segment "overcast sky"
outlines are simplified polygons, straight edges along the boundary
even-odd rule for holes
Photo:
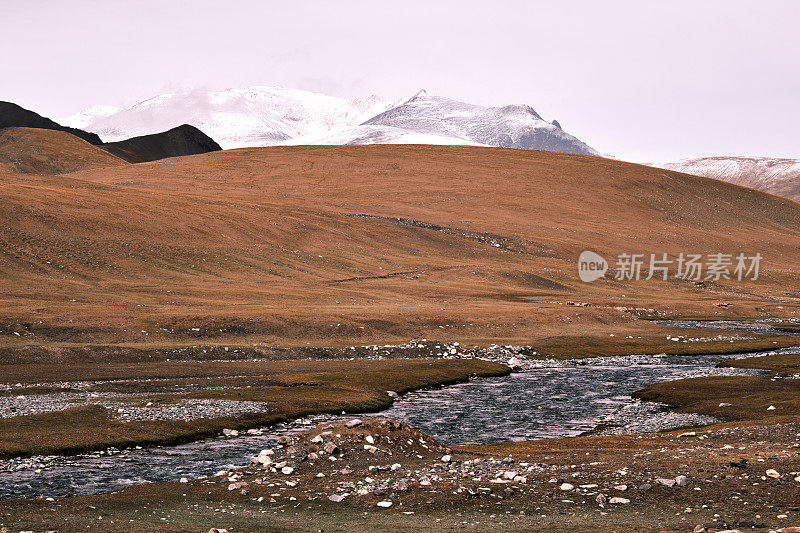
[[[602,152],[632,161],[664,161],[700,155],[739,155],[800,157],[800,2],[794,1],[551,1],[403,1],[266,1],[0,0],[0,100],[9,100],[56,119],[96,104],[131,105],[160,93],[180,90],[271,85],[312,90],[339,96],[358,97],[376,94],[388,100],[410,95],[423,88],[429,92],[483,105],[530,104],[547,120],[558,119],[563,128]]]

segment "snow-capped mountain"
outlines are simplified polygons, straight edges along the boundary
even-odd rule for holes
[[[656,164],[657,167],[720,180],[748,187],[791,199],[795,201],[800,201],[800,159],[755,157],[717,156],[679,160],[675,162]]]
[[[106,143],[166,130],[181,124],[190,124],[200,129],[226,149],[249,146],[316,144],[459,144],[550,150],[591,155],[600,154],[562,129],[558,123],[545,121],[529,106],[518,105],[494,108],[469,104],[442,97],[427,95],[423,90],[411,98],[392,105],[374,96],[364,99],[350,100],[306,91],[260,86],[220,91],[196,91],[161,95],[124,109],[114,109],[109,106],[98,106],[61,120],[62,124],[77,125],[99,135]]]
[[[259,86],[242,89],[232,89],[221,91],[197,91],[160,95],[107,116],[97,118],[84,126],[88,130],[97,133],[106,143],[162,131],[184,124],[193,125],[214,139],[224,148],[276,145],[297,137],[309,135],[322,135],[337,127],[356,125],[388,108],[389,104],[374,97],[358,100],[349,100],[306,91]],[[71,121],[62,119],[63,124]]]
[[[112,115],[122,110],[122,108],[116,106],[104,105],[96,105],[68,117],[62,118],[59,122],[64,125],[75,128],[84,129],[91,124],[101,119]]]
[[[485,146],[546,150],[599,156],[599,153],[573,136],[563,131],[558,122],[548,123],[528,105],[511,105],[503,107],[483,107],[421,92],[404,103],[393,107],[366,121],[365,125],[387,126],[422,134],[461,139]]]

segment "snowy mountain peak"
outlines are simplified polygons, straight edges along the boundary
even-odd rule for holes
[[[487,146],[548,150],[591,155],[600,155],[596,151],[581,141],[565,132],[559,127],[543,120],[533,108],[527,105],[510,105],[502,107],[486,107],[462,102],[444,97],[424,94],[417,96],[366,121],[363,125],[386,126],[426,134],[458,139]]]
[[[306,91],[265,86],[256,86],[240,89],[229,89],[221,91],[198,91],[162,94],[107,116],[99,117],[84,126],[108,141],[116,141],[170,129],[181,124],[191,124],[209,135],[225,148],[272,145],[305,135],[320,134],[339,126],[356,125],[390,106],[375,96],[357,100],[349,100]]]
[[[352,144],[385,143],[461,144],[550,150],[593,155],[599,155],[595,150],[563,131],[557,123],[548,123],[529,105],[510,105],[502,107],[485,107],[429,94],[423,90],[392,105],[376,96],[350,100],[307,91],[268,86],[255,86],[216,91],[195,90],[187,92],[162,94],[125,109],[98,106],[69,117],[61,122],[81,125],[84,129],[97,133],[106,143],[167,130],[182,124],[193,125],[213,138],[224,148],[286,144]]]

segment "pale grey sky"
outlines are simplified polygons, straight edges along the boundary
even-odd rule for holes
[[[274,85],[352,97],[376,94],[388,100],[408,96],[423,88],[429,92],[483,105],[530,104],[547,120],[558,119],[564,128],[600,151],[633,161],[662,161],[701,155],[739,155],[800,157],[800,2],[792,0],[557,1],[328,1],[0,0],[0,100],[9,100],[56,119],[96,104],[130,105],[161,93],[181,89]]]

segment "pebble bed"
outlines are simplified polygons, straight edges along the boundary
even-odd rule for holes
[[[115,416],[122,421],[191,420],[203,418],[218,418],[253,413],[261,413],[267,411],[267,405],[261,402],[210,399],[190,399],[168,404],[141,404],[144,395],[124,395],[113,393],[85,393],[63,392],[64,393],[0,397],[0,417],[8,417],[39,414],[85,405],[98,405],[112,410]]]

